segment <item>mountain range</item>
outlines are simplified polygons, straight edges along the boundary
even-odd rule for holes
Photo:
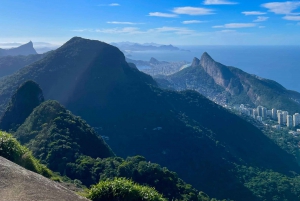
[[[0,80],[0,110],[3,114],[13,93],[25,80],[32,80],[38,83],[44,94],[45,100],[57,100],[62,106],[52,101],[47,101],[38,106],[34,111],[18,129],[16,135],[20,140],[36,151],[42,149],[37,140],[29,141],[35,136],[41,136],[36,139],[49,141],[47,133],[62,133],[68,131],[63,126],[67,123],[72,125],[76,118],[72,116],[67,117],[68,113],[64,108],[86,120],[91,126],[97,128],[99,135],[109,137],[107,143],[116,155],[122,157],[137,155],[144,155],[150,162],[158,163],[174,171],[187,182],[192,184],[195,188],[203,190],[213,197],[222,198],[230,198],[236,200],[264,200],[269,194],[260,195],[256,188],[259,182],[252,184],[252,179],[263,179],[262,175],[269,178],[275,174],[279,177],[277,186],[282,179],[293,180],[291,171],[298,174],[300,169],[293,156],[288,154],[267,137],[256,127],[211,101],[197,92],[189,90],[180,92],[161,89],[153,78],[139,71],[133,64],[128,65],[122,52],[117,48],[102,42],[75,37],[56,50],[51,52],[41,59]],[[207,66],[205,72],[213,79],[214,83],[229,94],[236,95],[243,94],[244,85],[237,80],[238,75],[248,77],[240,71],[226,67],[213,61],[208,55],[204,55],[202,59],[193,66]],[[59,132],[55,129],[50,130],[61,121],[53,117],[52,124],[46,124],[40,116],[46,117],[52,110],[56,114],[63,114],[65,120]],[[281,198],[285,196],[296,197],[297,193],[276,193],[271,191]],[[264,81],[260,86],[278,86],[272,82]],[[20,137],[22,133],[30,133],[26,142]],[[46,161],[50,159],[40,154],[40,159]],[[35,127],[31,122],[38,122]],[[288,190],[293,187],[287,186]],[[49,128],[47,132],[42,131]]]
[[[275,81],[262,78],[255,75],[249,74],[237,68],[224,65],[213,60],[208,53],[204,53],[201,57],[201,59],[195,58],[194,59],[191,66],[169,76],[157,76],[156,80],[162,88],[171,88],[177,90],[184,90],[188,89],[195,90],[214,101],[223,105],[228,104],[232,105],[235,104],[247,104],[254,107],[261,105],[271,109],[272,108],[280,109],[289,111],[291,113],[300,112],[300,93],[286,89],[281,85]]]
[[[151,57],[149,61],[135,60],[128,58],[126,58],[126,61],[129,63],[134,63],[137,67],[150,66],[148,67],[153,66],[160,64],[167,64],[170,62],[163,61],[159,61],[156,59],[152,57]]]
[[[177,47],[174,46],[170,44],[171,45],[163,45],[152,43],[141,44],[137,43],[125,42],[121,42],[119,43],[112,43],[110,44],[117,47],[121,50],[126,52],[135,51],[189,51],[187,50],[182,50]]]
[[[87,125],[85,121],[68,111],[56,101],[50,100],[43,102],[43,95],[41,90],[35,82],[31,81],[26,81],[15,92],[5,113],[1,118],[1,122],[13,121],[11,117],[24,117],[26,118],[16,119],[15,128],[16,132],[10,131],[18,141],[9,134],[4,132],[0,132],[0,155],[30,170],[59,182],[63,179],[67,181],[66,185],[72,187],[72,178],[77,188],[83,185],[89,186],[95,184],[100,180],[114,179],[116,176],[130,179],[142,185],[150,185],[169,199],[192,200],[202,201],[210,198],[204,193],[198,191],[180,179],[175,172],[170,171],[166,168],[154,163],[149,163],[144,157],[140,156],[129,157],[125,160],[119,157],[115,157],[113,152],[100,136],[97,135],[94,129]],[[32,194],[30,187],[27,187],[28,190],[22,193],[26,196]],[[51,170],[62,175],[64,177],[55,176]],[[17,178],[21,179],[23,175],[16,175]],[[12,199],[13,195],[7,196],[7,199]],[[44,165],[40,164],[41,162],[52,170],[47,169]],[[44,192],[42,191],[38,196],[43,196]],[[12,186],[13,182],[6,185]],[[27,106],[28,108],[25,112],[23,111]],[[34,110],[32,105],[36,105]],[[22,146],[20,142],[28,148]],[[3,123],[0,127],[2,129]]]

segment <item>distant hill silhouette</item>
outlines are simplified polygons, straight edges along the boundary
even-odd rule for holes
[[[0,121],[0,129],[6,131],[10,131],[10,130],[14,131],[24,122],[26,118],[30,115],[34,108],[44,101],[44,97],[42,91],[37,83],[36,83],[32,81],[27,81],[21,85],[17,90],[12,97],[8,106],[4,114],[1,116]]]
[[[3,56],[10,56],[8,55],[13,56],[24,55],[37,54],[37,53],[33,47],[33,43],[31,41],[27,43],[18,47],[9,49],[1,49],[0,47],[0,57]]]

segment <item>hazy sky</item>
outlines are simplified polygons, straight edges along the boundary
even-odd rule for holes
[[[79,36],[109,42],[116,42],[127,41],[144,43],[153,42],[165,44],[185,45],[300,45],[300,1],[280,1],[276,2],[261,0],[137,0],[13,0],[0,0],[0,46],[4,46],[8,43],[22,43],[30,41],[37,42],[44,42],[61,44],[74,36]]]

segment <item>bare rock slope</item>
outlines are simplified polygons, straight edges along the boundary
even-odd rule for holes
[[[77,195],[71,191],[64,187],[58,183],[50,180],[40,175],[25,169],[22,167],[0,156],[0,199],[7,201],[41,201],[39,200],[48,201],[86,201],[88,200]]]

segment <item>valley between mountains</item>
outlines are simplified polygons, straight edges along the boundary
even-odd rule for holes
[[[0,79],[0,128],[18,141],[15,146],[23,146],[30,151],[35,159],[60,177],[67,177],[71,183],[75,181],[87,187],[109,179],[122,177],[132,180],[138,184],[152,187],[167,200],[197,200],[201,201],[216,200],[258,201],[271,200],[300,200],[300,167],[295,155],[285,150],[255,125],[220,105],[225,104],[247,104],[254,107],[260,105],[285,109],[291,113],[300,111],[300,94],[286,89],[276,82],[251,75],[237,68],[226,66],[215,61],[205,52],[200,59],[195,58],[192,65],[170,75],[152,77],[142,72],[132,63],[127,63],[124,55],[117,47],[99,41],[75,37],[56,50],[35,57],[31,62],[19,56],[11,57],[10,61],[15,59],[20,62],[19,70]],[[19,161],[6,152],[1,148],[0,155],[22,165]],[[6,64],[7,56],[2,56],[0,60],[0,70]]]

